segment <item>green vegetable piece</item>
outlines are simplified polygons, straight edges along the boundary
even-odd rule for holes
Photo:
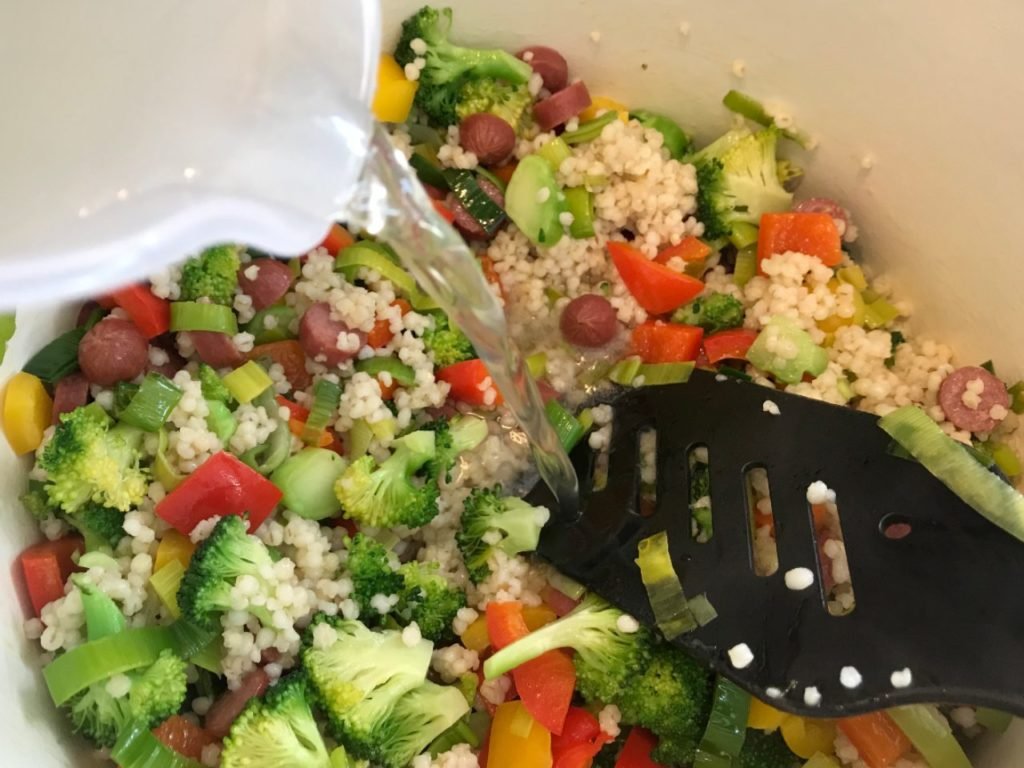
[[[540,379],[546,374],[547,364],[547,355],[543,352],[538,352],[528,356],[525,361],[526,367],[532,378],[536,379]]]
[[[476,416],[466,414],[454,417],[450,420],[439,419],[424,425],[421,429],[434,431],[435,437],[435,454],[433,459],[428,462],[426,469],[429,475],[436,478],[439,483],[442,479],[451,480],[450,474],[459,456],[478,447],[488,436],[488,426],[486,421]]]
[[[329,424],[332,416],[338,407],[342,392],[340,384],[327,379],[320,379],[314,386],[314,400],[301,435],[303,441],[308,445],[319,446],[320,440]]]
[[[714,293],[699,297],[677,310],[672,317],[671,321],[701,327],[709,335],[723,330],[742,327],[745,317],[745,309],[743,303],[735,297],[724,293]]]
[[[595,232],[594,225],[594,209],[592,193],[584,187],[573,187],[565,190],[566,203],[567,209],[573,218],[569,228],[571,236],[575,239],[586,239],[594,236]]]
[[[461,362],[475,358],[476,352],[471,342],[463,332],[451,323],[450,318],[444,313],[439,311],[431,313],[433,320],[433,325],[425,330],[422,336],[425,348],[430,354],[436,366],[442,368]]]
[[[1002,734],[1007,730],[1013,719],[1013,715],[1002,711],[984,707],[979,707],[976,714],[978,723],[988,730],[998,734]]]
[[[735,90],[730,90],[723,98],[723,104],[728,109],[760,125],[767,127],[776,125],[774,118],[770,115],[762,104],[754,98]],[[811,137],[796,128],[781,129],[782,135],[796,143],[804,149],[811,149],[813,144]]]
[[[865,305],[864,312],[864,322],[867,327],[872,328],[884,328],[895,320],[900,316],[899,310],[892,304],[883,298],[879,298],[872,302]]]
[[[712,710],[704,735],[698,747],[694,766],[708,768],[732,768],[741,751],[746,733],[746,726],[750,703],[750,695],[745,691],[724,677],[719,677],[716,682]]]
[[[946,435],[924,411],[914,406],[904,406],[879,419],[879,426],[938,479],[977,512],[1018,539],[1024,541],[1024,497],[1012,486],[990,472],[970,455],[961,444]]]
[[[233,399],[229,390],[215,370],[210,366],[204,363],[200,363],[198,371],[198,376],[201,386],[202,394],[205,400],[216,400],[228,404],[232,403]]]
[[[206,418],[207,427],[219,438],[222,445],[226,445],[237,429],[237,422],[232,412],[225,403],[219,400],[207,400],[208,414]]]
[[[202,764],[192,760],[169,748],[156,738],[151,728],[141,723],[132,723],[122,731],[111,751],[111,759],[122,768],[202,768]]]
[[[292,768],[331,768],[332,762],[312,712],[305,679],[301,673],[292,673],[268,690],[262,698],[252,700],[233,723],[224,742],[220,765],[224,768],[272,768],[276,766],[288,766]]]
[[[560,403],[552,398],[545,406],[545,412],[548,420],[554,429],[564,450],[568,452],[572,450],[583,436],[585,431],[578,419]]]
[[[75,514],[65,516],[66,520],[84,536],[86,552],[92,552],[98,550],[113,550],[126,534],[123,528],[125,516],[122,511],[94,503],[90,503],[79,509]]]
[[[759,230],[754,224],[738,221],[733,223],[729,239],[737,249],[741,249],[756,246]]]
[[[971,764],[959,743],[938,711],[931,705],[910,705],[889,709],[888,713],[904,733],[931,768],[971,768]]]
[[[156,432],[166,423],[171,413],[183,396],[182,390],[166,377],[156,372],[150,372],[143,380],[141,385],[119,417],[120,421],[148,432]]]
[[[607,110],[597,117],[581,124],[576,130],[564,132],[560,138],[566,145],[572,145],[590,142],[597,138],[606,126],[618,119],[618,113],[614,110]]]
[[[141,432],[125,426],[111,428],[109,416],[94,403],[62,415],[53,437],[43,450],[38,463],[48,474],[46,491],[49,502],[68,514],[74,514],[91,502],[126,512],[140,504],[148,487],[147,473],[139,467]]]
[[[436,303],[419,289],[411,275],[407,272],[375,244],[368,241],[359,241],[342,250],[336,258],[335,269],[343,273],[349,282],[355,282],[359,268],[365,268],[376,272],[393,284],[396,289],[407,297],[414,309],[418,311],[438,308]]]
[[[544,143],[535,153],[540,156],[550,164],[553,171],[557,172],[565,160],[572,156],[572,151],[568,144],[560,137],[556,137]]]
[[[443,172],[448,184],[449,188],[456,199],[466,211],[483,229],[489,235],[493,235],[505,220],[505,213],[499,204],[495,202],[479,184],[475,175],[471,171],[459,169],[447,169]]]
[[[86,331],[85,327],[79,326],[62,334],[50,342],[41,349],[26,362],[22,370],[35,376],[47,384],[54,385],[62,378],[78,370],[79,366],[77,353],[79,344]]]
[[[767,128],[756,133],[743,129],[734,129],[687,159],[696,165],[698,187],[697,202],[697,217],[705,226],[704,238],[712,240],[730,236],[736,223],[757,225],[764,213],[788,210],[793,196],[783,188],[778,178],[776,160],[777,128]]]
[[[412,168],[416,171],[417,175],[422,182],[444,191],[448,189],[448,181],[443,173],[443,169],[437,161],[435,150],[432,157],[428,157],[426,151],[418,148],[411,156],[409,161]]]
[[[688,381],[695,368],[695,364],[692,360],[687,362],[644,364],[640,366],[636,378],[642,380],[644,386],[655,386],[682,383]]]
[[[636,560],[658,628],[667,640],[671,640],[695,629],[699,626],[689,607],[688,602],[670,556],[667,534],[663,531],[640,541],[638,548],[638,556]]]
[[[452,629],[452,624],[459,610],[466,606],[465,591],[453,586],[440,574],[438,564],[413,561],[400,566],[398,572],[402,579],[402,587],[399,593],[400,600],[395,613],[401,624],[406,625],[415,622],[418,626],[422,636],[434,642],[439,646],[454,642],[456,638]]]
[[[456,107],[456,113],[460,120],[472,114],[485,113],[493,114],[511,125],[517,136],[521,136],[532,123],[531,109],[534,100],[526,84],[515,85],[492,79],[468,80],[459,89]]]
[[[745,286],[757,273],[757,260],[756,247],[748,247],[740,250],[737,254],[733,277],[734,284],[741,287]]]
[[[254,344],[259,345],[297,338],[292,328],[298,316],[295,308],[287,305],[273,305],[257,312],[251,321],[244,326],[244,330],[254,336]]]
[[[273,472],[270,479],[283,493],[282,502],[285,508],[306,519],[321,520],[334,516],[342,508],[334,492],[334,484],[347,465],[346,461],[335,452],[324,448],[313,447],[305,449],[287,459]]]
[[[551,165],[539,155],[529,155],[519,163],[511,178],[506,191],[506,212],[523,233],[536,245],[551,246],[558,242],[564,233],[564,228],[559,216],[566,211],[564,196],[559,188]]]
[[[80,575],[73,575],[72,580],[81,593],[87,631],[87,639],[91,642],[123,631],[127,625],[124,615],[109,596],[90,582]]]
[[[804,375],[818,376],[827,368],[828,356],[826,350],[814,343],[809,334],[805,331],[792,319],[784,316],[776,316],[771,319],[758,336],[747,352],[747,360],[756,367],[773,375],[782,382],[793,384],[801,381]]]
[[[663,136],[665,146],[672,158],[678,160],[685,156],[692,149],[692,141],[679,125],[666,116],[647,110],[637,110],[630,113],[630,117],[636,120],[646,127],[656,130]]]
[[[400,386],[407,387],[414,385],[416,381],[415,370],[394,357],[372,357],[357,361],[354,368],[358,372],[364,372],[375,378],[381,374],[386,373]]]
[[[233,303],[238,281],[241,248],[234,245],[219,245],[207,249],[189,260],[183,265],[180,283],[182,302],[197,302],[201,299],[207,299],[216,304],[230,307]],[[201,328],[184,329],[180,330],[213,330]]]
[[[512,86],[521,86],[527,83],[532,73],[530,65],[502,50],[465,48],[454,44],[448,39],[453,16],[450,8],[439,9],[425,6],[404,21],[394,55],[398,65],[404,67],[422,55],[411,48],[415,39],[425,41],[427,49],[423,56],[425,63],[419,74],[419,83],[414,102],[424,113],[433,127],[444,128],[459,122],[459,103],[473,104],[471,108],[478,111],[480,92],[470,88],[462,90],[474,81],[492,82],[501,80]]]
[[[439,490],[435,478],[429,477],[421,483],[412,477],[428,462],[436,456],[435,434],[428,430],[421,430],[404,436],[396,441],[393,454],[380,465],[369,455],[354,460],[344,471],[335,485],[335,490],[346,517],[377,528],[386,528],[398,525],[417,527],[424,525],[436,516]]]
[[[466,744],[475,749],[480,745],[480,740],[469,724],[468,717],[458,721],[430,744],[428,751],[430,755],[434,757],[450,750],[460,744]]]
[[[279,418],[277,426],[265,442],[245,452],[239,457],[241,461],[254,469],[261,474],[268,475],[274,471],[290,454],[292,442],[290,429],[287,421]],[[254,406],[264,408],[268,414],[276,414],[279,408],[273,387],[269,387],[252,401]]]
[[[171,332],[188,331],[204,331],[224,333],[232,336],[238,332],[237,319],[231,307],[226,305],[211,303],[204,303],[189,301],[177,301],[170,304],[170,328]]]
[[[542,528],[547,522],[551,514],[546,508],[532,506],[520,498],[502,495],[500,485],[489,489],[483,488],[474,489],[464,503],[460,529],[456,535],[456,541],[462,555],[471,579],[475,584],[483,581],[490,573],[488,561],[493,549],[499,549],[509,555],[536,550]]]
[[[643,364],[641,358],[636,356],[630,356],[617,362],[608,373],[608,378],[611,382],[624,386],[632,386]]]

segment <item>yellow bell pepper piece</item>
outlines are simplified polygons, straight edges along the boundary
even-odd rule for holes
[[[865,303],[859,291],[854,286],[853,299],[855,309],[853,315],[849,317],[842,317],[836,314],[817,322],[818,328],[827,333],[833,333],[840,328],[849,325],[863,325],[865,317]],[[827,283],[830,290],[835,295],[842,283],[834,278]]]
[[[532,718],[519,700],[504,703],[498,706],[492,724],[490,734],[487,768],[551,768],[553,761],[551,751],[551,733]]]
[[[417,82],[406,79],[401,68],[391,55],[382,54],[379,62],[377,88],[372,105],[373,113],[380,122],[402,123],[408,118],[418,86]]]
[[[553,609],[546,605],[542,605],[536,606],[525,606],[523,610],[524,619],[528,629],[532,632],[556,620],[557,616]]]
[[[750,728],[767,732],[772,732],[778,729],[789,715],[752,696],[750,703],[747,726]]]
[[[182,615],[178,602],[177,596],[186,568],[176,559],[172,559],[162,568],[154,571],[150,578],[150,585],[160,600],[167,609],[172,618],[178,618]]]
[[[579,114],[579,118],[581,122],[594,119],[598,117],[598,112],[611,109],[618,113],[618,118],[623,122],[627,122],[629,118],[628,109],[624,104],[608,97],[598,96],[592,98],[591,104]]]
[[[786,744],[793,753],[804,759],[808,759],[818,752],[827,754],[832,752],[837,729],[832,721],[826,720],[804,718],[790,715],[785,718],[780,726],[783,738]]]
[[[471,624],[467,628],[462,634],[460,638],[464,646],[468,649],[479,653],[485,650],[489,645],[489,638],[485,616],[481,616]]]
[[[160,571],[169,561],[176,560],[186,569],[196,546],[189,538],[175,530],[171,529],[164,534],[158,546],[154,562],[153,571]]]
[[[12,449],[18,456],[36,450],[42,442],[44,431],[51,423],[53,403],[41,380],[29,373],[19,372],[9,380],[6,390],[3,408],[3,424],[6,437]]]

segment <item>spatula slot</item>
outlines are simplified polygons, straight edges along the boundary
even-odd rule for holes
[[[912,525],[909,519],[902,515],[896,514],[888,514],[881,519],[879,523],[879,531],[886,539],[893,540],[900,540],[904,539],[912,533]]]
[[[639,513],[644,517],[649,517],[654,513],[657,500],[657,492],[658,476],[657,472],[658,456],[658,440],[657,433],[654,427],[648,427],[640,430],[638,442],[639,446],[640,492]]]
[[[709,451],[707,445],[699,444],[690,449],[687,455],[688,483],[688,492],[691,526],[691,536],[696,543],[703,544],[709,542],[714,535],[709,458]]]
[[[852,612],[856,604],[850,568],[848,562],[842,528],[838,499],[811,504],[818,554],[819,583],[822,587],[828,613],[834,616],[843,616]]]
[[[764,577],[771,576],[779,569],[779,560],[775,522],[772,510],[770,483],[766,469],[760,466],[754,466],[747,470],[744,477],[746,485],[748,517],[752,546],[752,561],[755,574]]]

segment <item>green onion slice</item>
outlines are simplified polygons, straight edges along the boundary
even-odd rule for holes
[[[202,765],[174,751],[161,742],[144,723],[136,722],[126,727],[121,733],[111,751],[111,757],[120,768],[202,768]]]
[[[622,386],[632,386],[643,364],[641,358],[633,356],[622,359],[617,362],[608,373],[609,380]]]
[[[879,426],[932,474],[977,512],[1015,537],[1024,541],[1024,497],[1015,488],[987,470],[960,444],[946,435],[924,411],[914,406],[904,406],[879,419]]]
[[[594,225],[594,210],[592,193],[584,187],[572,187],[565,190],[567,211],[574,217],[569,228],[571,236],[576,239],[586,239],[594,236],[595,232]]]
[[[224,376],[223,381],[231,394],[239,403],[249,403],[273,386],[273,381],[261,365],[255,361],[251,360]]]
[[[584,427],[576,417],[556,400],[552,399],[545,406],[546,416],[555,431],[564,450],[568,452],[574,448],[583,436],[585,432]]]
[[[302,440],[309,445],[318,445],[321,436],[328,425],[332,414],[338,406],[342,392],[340,385],[328,379],[321,379],[314,385],[314,401],[303,429]]]
[[[41,349],[26,362],[22,370],[35,376],[47,384],[53,385],[62,378],[78,370],[78,346],[86,331],[85,327],[78,327],[68,331],[54,339]]]
[[[937,709],[931,705],[909,705],[888,710],[888,713],[904,733],[931,768],[971,768],[971,764],[959,743]]]
[[[723,104],[728,109],[760,125],[767,127],[775,125],[775,120],[767,111],[762,103],[750,96],[735,90],[730,90],[723,99]],[[780,129],[783,136],[795,142],[804,149],[810,149],[812,145],[811,137],[804,132],[794,128]]]
[[[132,397],[128,405],[120,414],[120,421],[148,432],[155,432],[161,429],[182,397],[182,390],[166,377],[157,372],[150,372],[144,379],[138,390]]]
[[[686,362],[641,364],[636,377],[642,377],[643,386],[651,386],[684,383],[688,381],[696,366],[693,361]]]
[[[614,110],[607,110],[599,116],[580,125],[576,130],[563,133],[560,138],[566,145],[572,145],[589,142],[597,138],[605,127],[618,119],[618,112]]]
[[[416,375],[414,369],[393,357],[372,357],[357,361],[354,367],[357,372],[365,372],[373,378],[385,372],[390,375],[395,382],[404,387],[413,386],[416,382]]]
[[[641,575],[657,625],[666,639],[671,640],[700,626],[690,608],[670,556],[667,533],[663,531],[640,541],[636,562],[640,569]]]
[[[170,330],[175,332],[182,331],[204,331],[224,333],[233,336],[238,332],[237,319],[231,307],[217,304],[186,301],[171,302],[170,309],[171,313]]]
[[[750,703],[750,695],[726,678],[718,676],[713,697],[712,710],[704,734],[698,747],[694,762],[694,768],[732,768],[742,748],[745,739]]]
[[[112,676],[154,663],[162,651],[175,649],[174,635],[167,627],[141,627],[127,630],[77,647],[59,656],[42,671],[52,699],[57,706],[63,705],[76,694],[93,684]]]

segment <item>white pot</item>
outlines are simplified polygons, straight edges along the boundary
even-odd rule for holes
[[[891,274],[901,295],[915,301],[915,322],[932,336],[950,341],[966,363],[994,359],[1002,375],[1012,379],[1024,375],[1024,325],[1013,321],[1024,279],[1015,262],[1020,225],[1011,206],[1024,198],[1024,144],[1017,135],[1024,112],[1024,80],[1020,77],[1018,36],[1024,25],[1024,4],[1003,0],[940,4],[926,0],[793,0],[783,3],[743,0],[683,4],[672,0],[524,0],[497,3],[455,2],[455,39],[471,43],[517,47],[542,42],[565,53],[574,76],[584,77],[592,92],[665,112],[706,140],[730,123],[719,99],[731,87],[783,104],[799,125],[821,139],[819,148],[800,160],[808,169],[802,193],[837,197],[854,212],[866,261]],[[5,692],[0,703],[0,764],[44,768],[87,763],[88,754],[53,710],[37,670],[37,650],[21,638],[22,609],[11,586],[3,591],[0,666]],[[0,440],[0,481],[6,489],[0,556],[9,565],[21,549],[38,537],[34,526],[15,499],[25,483],[25,468]],[[0,372],[4,379],[69,321],[69,310],[59,313],[34,312],[19,317],[19,329]],[[1024,727],[1018,720],[1006,736],[979,749],[975,768],[1016,768],[1024,763]],[[394,38],[395,24],[423,0],[384,0],[386,44]],[[732,73],[737,59],[746,65],[742,80]]]

